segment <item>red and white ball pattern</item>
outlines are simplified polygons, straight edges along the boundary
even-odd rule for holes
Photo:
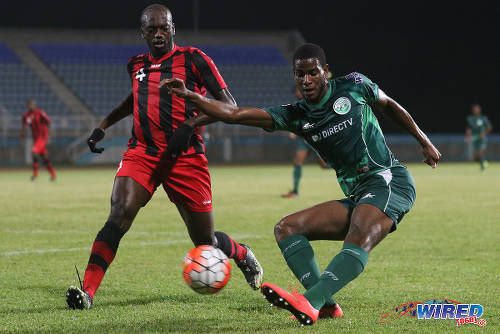
[[[183,261],[183,277],[187,284],[195,291],[201,294],[212,294],[221,290],[227,283],[230,277],[231,265],[227,256],[219,249],[209,245],[201,245],[190,250]]]

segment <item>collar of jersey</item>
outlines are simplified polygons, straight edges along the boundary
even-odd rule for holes
[[[153,63],[157,63],[161,62],[166,59],[173,55],[179,48],[175,43],[174,46],[172,50],[168,53],[164,55],[160,58],[156,58],[152,57],[151,53],[148,54],[148,56],[149,60]]]
[[[333,89],[333,81],[330,81],[329,84],[329,88],[327,92],[323,98],[322,97],[321,101],[316,104],[308,104],[304,98],[304,103],[311,109],[319,109],[323,107],[323,106],[328,100],[331,97]]]

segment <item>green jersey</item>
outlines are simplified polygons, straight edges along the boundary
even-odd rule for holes
[[[471,134],[473,138],[474,139],[478,139],[481,133],[483,133],[488,128],[492,125],[491,124],[489,120],[486,116],[482,115],[469,115],[467,118],[467,127],[471,129]]]
[[[275,128],[267,130],[288,130],[304,138],[327,164],[336,170],[338,181],[345,195],[349,196],[361,180],[372,174],[397,166],[402,166],[396,159],[386,144],[382,131],[370,105],[378,100],[378,86],[365,76],[355,72],[346,76],[337,78],[330,81],[329,90],[322,100],[316,105],[310,105],[303,99],[292,104],[263,108],[272,116]]]

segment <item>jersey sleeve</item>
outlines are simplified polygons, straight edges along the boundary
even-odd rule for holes
[[[228,88],[224,80],[212,59],[200,50],[196,49],[193,52],[193,62],[195,75],[202,85],[206,87],[208,91],[212,94],[216,93],[223,89]]]
[[[132,73],[135,60],[135,57],[131,57],[128,62],[127,65],[127,72],[131,80],[132,80]]]
[[[295,129],[292,115],[294,114],[294,109],[293,105],[289,104],[288,105],[284,105],[268,107],[262,109],[267,112],[273,118],[274,127],[270,129],[264,129],[270,132],[280,130],[290,131],[295,132]]]
[[[484,116],[484,121],[486,129],[492,126],[491,122],[490,121],[487,116]]]
[[[50,118],[44,111],[40,110],[40,115],[44,122],[48,124],[52,123]]]
[[[367,77],[364,75],[360,73],[357,74],[361,77],[361,85],[363,93],[368,104],[371,104],[376,102],[379,98],[379,88],[377,84],[373,82]]]
[[[357,72],[353,72],[345,76],[345,79],[350,80],[353,85],[353,89],[359,94],[363,97],[367,104],[372,104],[378,100],[379,96],[378,85],[372,82],[369,78],[362,74]]]

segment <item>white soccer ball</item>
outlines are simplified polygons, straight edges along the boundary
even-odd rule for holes
[[[218,292],[226,285],[230,277],[231,265],[228,258],[221,250],[210,245],[201,245],[190,250],[187,254],[183,262],[183,277],[187,284],[195,291],[201,294],[212,294]]]

